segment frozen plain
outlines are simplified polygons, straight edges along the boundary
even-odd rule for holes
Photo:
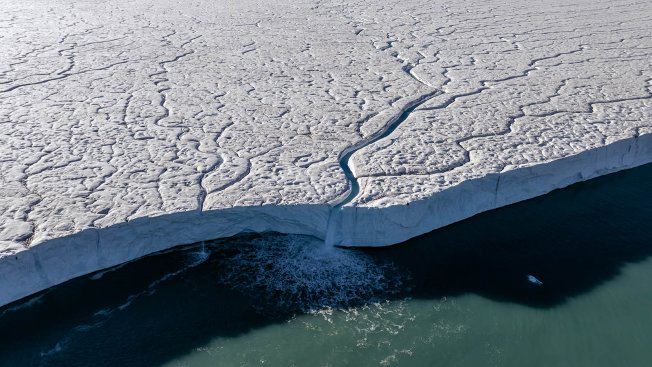
[[[648,1],[459,1],[373,0],[369,2],[297,1],[71,1],[0,1],[0,292],[0,306],[63,281],[173,246],[251,231],[274,231],[315,235],[331,245],[381,246],[396,243],[483,211],[530,198],[581,180],[652,161],[652,3]]]

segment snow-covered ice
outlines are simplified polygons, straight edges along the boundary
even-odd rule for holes
[[[106,268],[165,248],[250,231],[273,231],[314,235],[333,245],[385,245],[396,243],[482,211],[536,196],[581,180],[652,161],[652,3],[648,1],[472,1],[374,0],[362,2],[304,1],[174,1],[0,0],[0,305],[80,275]]]

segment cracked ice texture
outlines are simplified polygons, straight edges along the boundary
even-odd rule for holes
[[[425,36],[416,31],[407,32],[407,39],[394,46],[397,57],[409,65],[416,78],[445,92],[418,107],[397,130],[387,137],[358,151],[353,157],[354,170],[363,188],[356,203],[366,206],[388,206],[428,197],[467,180],[563,158],[652,131],[652,52],[652,2],[642,2],[558,4],[544,3],[515,3],[515,11],[490,4],[480,7],[485,11],[461,15],[458,9],[447,8],[446,13],[450,23]]]
[[[390,135],[356,150],[349,163],[361,186],[361,192],[348,206],[383,207],[424,199],[467,180],[549,162],[652,132],[651,103],[652,3],[631,1],[456,1],[373,0],[369,2],[295,1],[291,2],[215,1],[0,1],[0,228],[0,254],[8,255],[90,228],[105,228],[139,218],[243,206],[339,203],[350,186],[338,161],[343,153],[381,130],[419,100],[419,105]]]
[[[347,182],[336,161],[340,152],[360,139],[360,119],[404,102],[424,88],[410,80],[392,60],[355,34],[348,20],[334,13],[334,7],[315,8],[313,3],[286,4],[268,3],[264,10],[254,3],[142,3],[117,2],[101,3],[64,1],[46,4],[39,2],[3,3],[2,70],[0,76],[0,119],[4,130],[1,163],[3,224],[11,229],[4,231],[2,240],[18,243],[37,242],[66,235],[88,227],[103,227],[137,218],[189,210],[212,209],[240,205],[325,203],[333,200],[347,191]]]

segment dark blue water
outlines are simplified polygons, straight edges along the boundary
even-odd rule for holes
[[[366,250],[328,249],[315,238],[274,234],[250,235],[193,245],[145,258],[110,271],[76,279],[24,301],[0,308],[0,366],[223,366],[388,365],[413,366],[652,366],[652,164],[568,187],[539,198],[485,213],[390,248]]]

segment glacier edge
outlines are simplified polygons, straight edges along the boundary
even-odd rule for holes
[[[337,209],[327,204],[236,207],[216,210],[179,212],[155,217],[145,217],[103,228],[89,228],[68,236],[57,238],[34,244],[20,251],[0,256],[0,307],[71,279],[137,259],[144,256],[173,247],[211,239],[228,237],[245,232],[275,232],[310,235],[325,240],[327,245],[360,247],[393,245],[482,212],[526,200],[581,181],[652,162],[652,133],[632,137],[566,157],[468,180],[439,192],[425,199],[416,200],[407,205],[396,205],[384,207],[347,206]]]

